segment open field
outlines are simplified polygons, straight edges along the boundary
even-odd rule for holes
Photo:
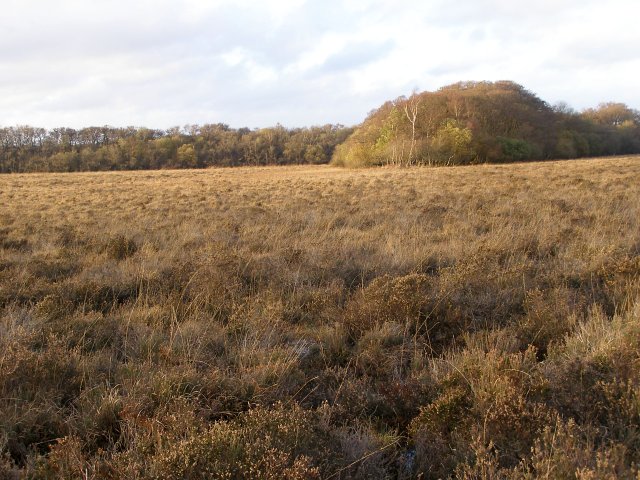
[[[640,454],[640,156],[572,161],[445,168],[347,170],[322,166],[0,176],[0,478],[272,478],[569,478],[636,478]]]

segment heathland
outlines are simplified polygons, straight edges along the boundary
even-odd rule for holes
[[[441,168],[388,168],[353,170],[315,166],[0,176],[0,478],[252,478],[637,478],[640,444],[640,157],[615,157],[602,159]]]

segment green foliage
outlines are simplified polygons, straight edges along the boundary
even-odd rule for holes
[[[361,143],[347,148],[343,145],[337,145],[332,161],[332,165],[341,166],[352,168],[357,168],[375,165],[379,165],[380,163],[376,158],[371,148],[364,144]]]
[[[434,155],[437,158],[436,163],[449,165],[454,164],[465,164],[471,162],[474,157],[474,153],[472,145],[472,140],[473,136],[472,131],[468,128],[460,127],[453,119],[447,119],[445,123],[436,132],[432,143]]]
[[[192,144],[184,144],[179,147],[176,154],[177,160],[177,166],[181,168],[195,168],[197,165],[197,159],[196,152]]]
[[[559,135],[555,150],[556,153],[559,158],[573,158],[589,156],[590,148],[588,140],[582,133],[571,130],[562,130]]]
[[[528,160],[534,157],[535,147],[527,141],[513,138],[499,137],[497,139],[502,148],[503,158],[508,161],[517,161]]]
[[[602,104],[596,109],[589,109],[580,114],[566,107],[554,109],[523,87],[512,82],[462,82],[444,87],[435,92],[424,92],[410,98],[401,97],[393,102],[388,102],[370,114],[333,156],[333,163],[337,165],[364,166],[389,164],[404,165],[409,163],[409,151],[416,153],[410,163],[437,164],[465,164],[475,162],[525,161],[552,158],[573,158],[587,156],[640,153],[640,114],[623,104],[612,103]],[[412,122],[404,112],[412,106],[416,107],[415,136]]]

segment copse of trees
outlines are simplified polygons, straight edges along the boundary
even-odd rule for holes
[[[213,166],[224,166],[328,163],[336,146],[348,137],[353,130],[340,125],[330,125],[289,129],[282,126],[253,130],[246,128],[235,129],[223,124],[193,125],[162,130],[129,127],[125,128],[93,127],[81,129],[61,128],[48,129],[23,126],[0,128],[0,173],[21,172],[58,172],[182,168],[203,168]]]
[[[443,165],[568,158],[640,153],[640,113],[621,103],[606,103],[579,113],[564,104],[551,106],[520,85],[509,81],[493,82],[462,82],[444,87],[435,92],[417,93],[388,102],[372,112],[345,142],[337,147],[332,160],[333,164],[353,167],[385,164],[406,165],[420,164]]]

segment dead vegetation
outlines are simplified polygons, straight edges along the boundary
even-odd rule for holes
[[[634,157],[578,161],[448,168],[384,169],[352,172],[324,166],[157,172],[9,175],[0,177],[0,478],[442,478],[636,478],[640,452],[640,160]]]

